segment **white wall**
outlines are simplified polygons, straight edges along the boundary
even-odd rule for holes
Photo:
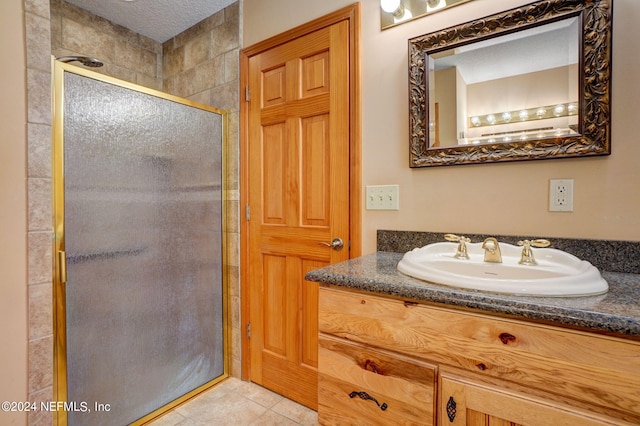
[[[374,252],[376,229],[390,229],[469,233],[485,233],[605,239],[640,240],[640,143],[636,135],[637,101],[640,97],[640,56],[637,51],[637,42],[640,38],[640,3],[636,0],[616,0],[614,9],[612,118],[612,156],[602,157],[410,169],[408,165],[408,124],[407,39],[531,2],[527,0],[477,0],[383,31],[379,29],[378,0],[362,0],[362,65],[363,185],[400,184],[400,211],[363,211],[363,253]],[[303,1],[295,0],[244,0],[244,46],[249,45],[352,3],[348,0]],[[548,187],[550,178],[573,178],[575,182],[574,213],[548,213]]]
[[[27,236],[26,167],[26,121],[25,50],[22,0],[3,0],[0,5],[0,57],[4,58],[0,71],[0,85],[2,94],[0,101],[1,132],[0,137],[0,223],[2,227],[0,236],[0,346],[0,401],[27,401],[27,313],[26,240]],[[0,425],[22,425],[27,423],[26,413],[5,412],[0,409]]]

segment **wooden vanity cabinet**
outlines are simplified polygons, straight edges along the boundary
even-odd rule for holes
[[[416,303],[349,291],[337,287],[321,286],[319,300],[319,424],[350,424],[493,425],[538,425],[542,426],[623,425],[640,424],[640,343],[636,341]],[[383,416],[393,412],[403,414],[391,421]],[[365,392],[364,398],[348,396],[353,392]],[[388,405],[385,411],[379,407],[384,403]]]
[[[541,398],[522,392],[514,391],[499,384],[488,384],[480,379],[475,379],[464,373],[453,373],[442,368],[439,374],[439,425],[464,426],[523,426],[528,425],[561,426],[584,426],[627,425],[634,424],[574,407],[549,399]]]
[[[392,425],[413,424],[434,425],[436,367],[423,362],[399,355],[372,349],[362,345],[344,342],[343,340],[321,335],[319,339],[319,356],[322,360],[323,367],[318,380],[319,391],[323,396],[319,399],[318,409],[324,425],[370,425],[379,424]]]

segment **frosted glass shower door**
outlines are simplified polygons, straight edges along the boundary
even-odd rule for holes
[[[72,404],[59,414],[71,425],[126,425],[228,375],[225,357],[225,292],[223,282],[223,241],[222,152],[226,115],[221,111],[82,71],[56,64],[56,92],[63,94],[56,101],[56,169],[55,174],[56,250],[66,254],[66,284],[62,254],[59,260],[56,299],[66,299],[66,308],[57,312],[57,391]]]

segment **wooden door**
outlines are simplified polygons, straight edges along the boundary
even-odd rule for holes
[[[349,201],[350,133],[349,25],[346,20],[325,27],[250,57],[248,67],[248,85],[250,97],[248,108],[248,186],[248,263],[243,269],[248,285],[251,335],[250,342],[250,380],[317,410],[317,312],[318,284],[304,281],[304,274],[309,270],[349,258],[350,205]],[[343,242],[343,247],[328,247],[337,237]]]

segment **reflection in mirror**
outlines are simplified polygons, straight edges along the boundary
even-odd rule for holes
[[[579,34],[578,18],[574,17],[560,21],[429,55],[429,148],[482,143],[496,143],[577,134],[578,124],[579,74],[578,70]]]
[[[611,0],[545,0],[409,40],[410,126],[410,166],[414,167],[596,155],[610,154],[610,114],[609,107],[611,43]]]
[[[380,19],[381,29],[386,29],[411,20],[454,6],[467,2],[472,0],[380,0]]]

